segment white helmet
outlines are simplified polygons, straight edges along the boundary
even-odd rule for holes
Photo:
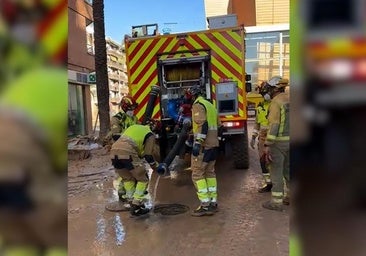
[[[288,85],[289,81],[288,79],[284,78],[283,78],[280,76],[275,76],[271,78],[268,82],[269,85],[273,87],[280,88],[286,87]]]

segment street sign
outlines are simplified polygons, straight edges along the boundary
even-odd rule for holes
[[[96,73],[94,72],[90,73],[89,72],[87,82],[91,84],[95,84],[96,82]]]

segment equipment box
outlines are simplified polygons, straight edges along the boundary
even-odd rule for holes
[[[233,14],[229,15],[225,15],[215,16],[209,17],[207,18],[208,24],[209,29],[215,29],[232,27],[236,27],[237,25],[237,15]]]

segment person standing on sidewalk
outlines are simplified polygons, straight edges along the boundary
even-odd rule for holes
[[[215,171],[215,165],[218,152],[219,141],[218,140],[218,124],[219,120],[216,108],[209,101],[202,97],[202,91],[199,85],[196,85],[188,89],[193,98],[192,113],[192,120],[194,139],[192,150],[191,164],[192,174],[192,179],[197,191],[197,195],[201,205],[190,214],[193,216],[204,216],[213,215],[217,210],[217,183]]]
[[[258,88],[258,92],[264,97],[264,101],[260,103],[256,109],[256,117],[252,137],[250,144],[253,149],[255,148],[255,141],[258,136],[258,142],[257,144],[260,164],[265,183],[262,187],[257,190],[260,193],[270,192],[272,188],[272,184],[268,167],[264,155],[264,143],[266,139],[267,135],[268,127],[268,121],[267,117],[268,115],[268,111],[271,99],[270,95],[268,93],[268,89],[267,82],[262,82]]]
[[[285,79],[279,76],[275,76],[268,81],[269,94],[272,99],[269,109],[269,113],[268,117],[269,127],[266,140],[264,145],[266,149],[264,149],[266,160],[269,162],[271,175],[273,186],[271,191],[272,195],[271,200],[263,203],[262,206],[267,209],[281,211],[283,210],[283,203],[289,200],[284,200],[288,195],[289,192],[284,190],[284,187],[288,188],[289,180],[289,144],[290,140],[289,131],[289,109],[290,105],[289,100],[289,94],[285,90],[285,88],[288,84],[288,79]],[[288,194],[284,197],[284,192]]]

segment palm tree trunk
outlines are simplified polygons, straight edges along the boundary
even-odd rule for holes
[[[106,136],[110,128],[110,123],[109,90],[108,76],[107,65],[106,44],[105,37],[104,14],[104,0],[93,0],[93,8],[94,30],[95,42],[94,40],[95,48],[95,59],[96,81],[97,91],[98,109],[100,124],[100,129],[99,138],[102,139]]]

